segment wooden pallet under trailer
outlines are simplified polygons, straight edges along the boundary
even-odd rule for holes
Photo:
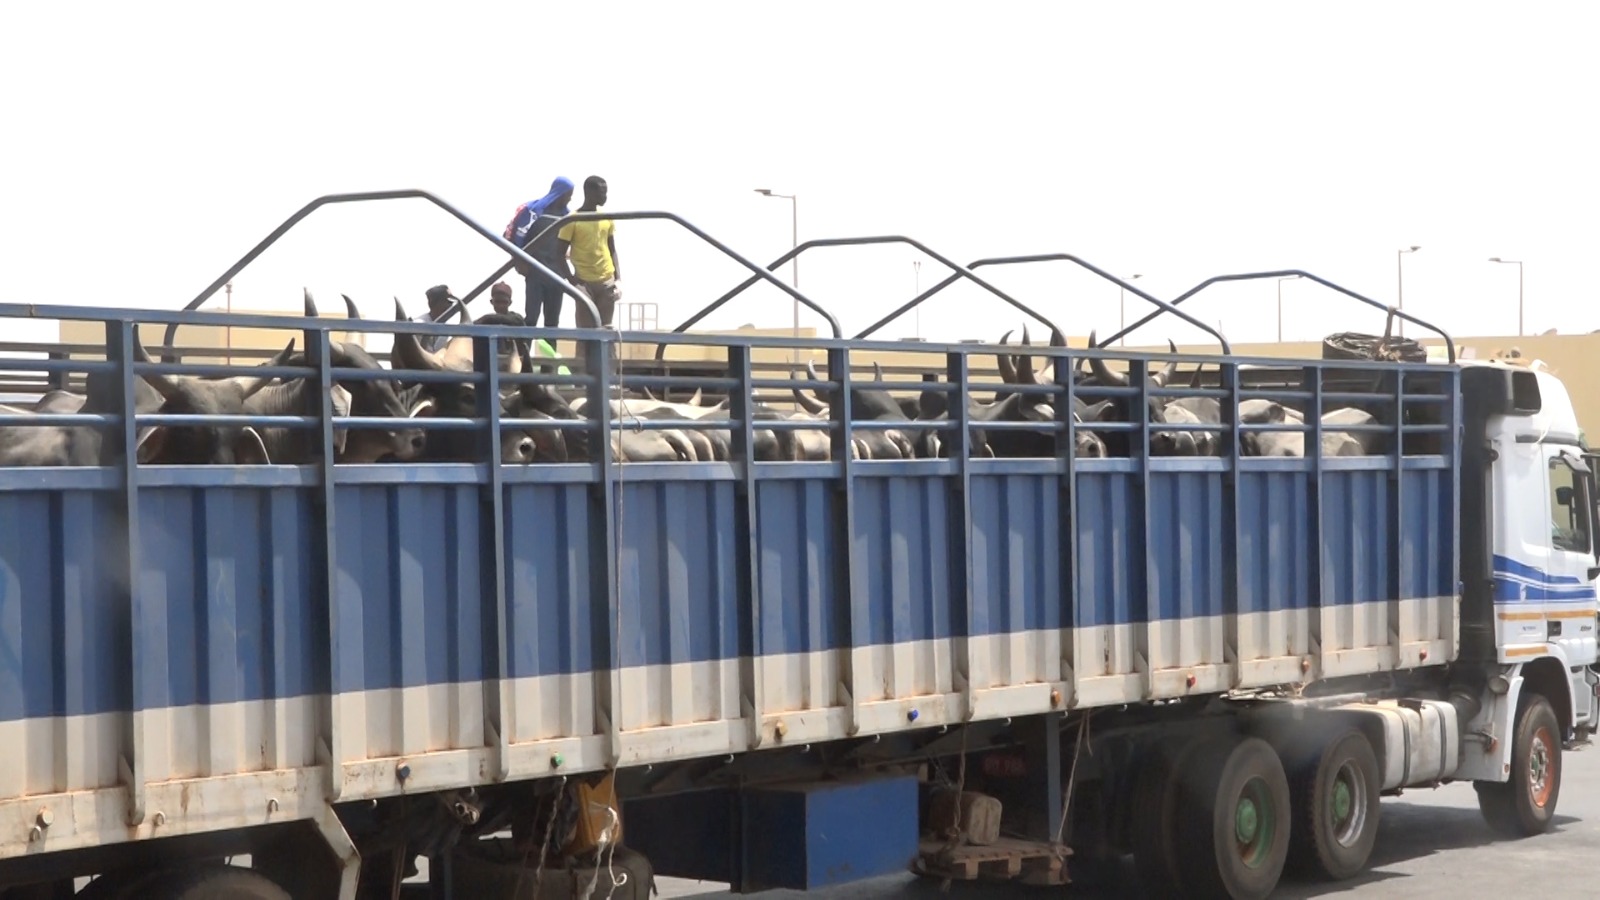
[[[943,840],[921,840],[915,868],[919,874],[959,881],[992,880],[1019,880],[1025,884],[1054,886],[1068,884],[1066,860],[1072,852],[1069,847],[1059,844],[1002,838],[989,845],[965,845],[952,848]]]

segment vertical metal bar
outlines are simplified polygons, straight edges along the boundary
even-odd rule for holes
[[[750,749],[763,745],[764,700],[761,579],[759,567],[760,552],[757,473],[752,420],[752,366],[750,345],[728,346],[728,371],[739,382],[730,394],[730,412],[734,427],[732,433],[732,457],[740,477],[737,485],[738,501],[735,506],[736,526],[744,537],[735,543],[745,597],[748,653],[741,653],[741,683],[744,688],[741,714],[747,719]]]
[[[613,464],[610,394],[613,346],[605,339],[609,330],[597,329],[594,336],[581,341],[589,349],[587,364],[591,381],[587,408],[595,411],[597,441],[594,446],[594,482],[591,487],[590,514],[591,592],[598,606],[606,611],[607,621],[594,631],[604,644],[600,657],[606,660],[605,686],[595,708],[607,737],[611,765],[615,766],[621,758],[621,609],[616,568],[618,563],[617,548],[621,539],[618,507],[620,468]]]
[[[835,549],[835,597],[846,599],[848,606],[848,649],[846,669],[841,687],[848,709],[848,734],[854,735],[860,732],[860,688],[865,682],[859,672],[865,658],[865,648],[859,645],[866,633],[867,612],[862,606],[868,599],[858,595],[855,580],[855,531],[851,419],[852,409],[848,351],[838,346],[827,350],[828,378],[838,382],[829,407],[832,429],[832,457],[838,462],[840,475],[836,486],[834,539],[844,543]]]
[[[956,393],[948,398],[949,419],[957,429],[947,444],[955,450],[952,456],[956,466],[952,487],[953,521],[951,553],[956,554],[961,573],[956,586],[960,592],[960,599],[953,598],[960,618],[953,643],[953,665],[957,688],[963,695],[963,721],[973,721],[977,714],[972,667],[975,617],[973,607],[976,591],[972,562],[971,463],[971,443],[968,355],[959,351],[947,354],[947,382],[956,387]]]
[[[117,449],[121,480],[118,504],[122,516],[124,557],[113,562],[123,568],[128,592],[129,624],[126,634],[129,643],[130,676],[129,739],[126,756],[121,757],[121,775],[129,790],[128,824],[135,827],[144,821],[146,813],[146,778],[147,768],[144,711],[152,705],[147,683],[152,676],[145,659],[144,629],[156,625],[146,622],[146,610],[140,587],[140,564],[136,400],[133,366],[134,324],[128,320],[106,322],[107,358],[116,364],[119,384],[113,412],[120,417],[120,426],[114,438],[109,435],[102,435],[102,447],[108,442]],[[108,453],[102,452],[98,463],[105,464]]]
[[[485,461],[487,469],[480,505],[480,577],[488,580],[487,585],[480,581],[480,603],[493,605],[481,611],[484,628],[483,645],[490,658],[485,660],[484,683],[484,711],[488,735],[492,736],[496,758],[496,777],[502,781],[510,776],[509,695],[509,638],[506,625],[506,568],[502,458],[500,379],[497,335],[473,338],[474,370],[483,379],[476,392],[475,415],[486,423],[479,433],[479,458]]]
[[[1063,770],[1060,713],[1052,712],[1017,720],[1016,730],[1023,746],[1028,801],[1023,820],[1025,839],[1048,843],[1054,841],[1057,827],[1062,818],[1063,797]]]
[[[1404,491],[1406,484],[1404,469],[1405,449],[1405,407],[1404,400],[1406,377],[1405,370],[1397,367],[1394,371],[1395,383],[1395,435],[1393,468],[1391,472],[1392,506],[1388,553],[1390,562],[1389,585],[1389,601],[1387,605],[1387,627],[1394,667],[1402,666],[1402,644],[1401,611],[1404,576],[1409,560],[1405,547]]]
[[[330,798],[337,799],[341,796],[344,782],[343,768],[351,758],[348,747],[353,737],[343,723],[341,713],[341,695],[347,686],[343,661],[344,651],[336,546],[336,510],[337,490],[333,427],[331,352],[328,331],[312,328],[304,332],[309,364],[316,369],[319,463],[321,475],[316,503],[322,522],[320,573],[328,616],[329,690],[330,713],[327,721],[330,732],[326,737],[329,756]]]
[[[1441,381],[1450,411],[1448,418],[1449,429],[1442,438],[1449,457],[1449,486],[1450,506],[1447,520],[1450,529],[1449,542],[1451,549],[1450,582],[1453,586],[1454,596],[1448,606],[1451,623],[1452,661],[1460,654],[1460,638],[1461,602],[1464,592],[1461,576],[1461,553],[1463,538],[1461,527],[1461,513],[1463,504],[1461,475],[1462,451],[1466,437],[1464,433],[1460,367],[1450,367]]]
[[[1154,558],[1151,548],[1153,537],[1151,523],[1151,463],[1150,380],[1148,376],[1148,360],[1131,361],[1128,372],[1130,383],[1138,385],[1134,415],[1139,421],[1138,439],[1135,446],[1139,461],[1139,476],[1136,488],[1139,495],[1141,547],[1140,556],[1144,561],[1143,605],[1145,621],[1143,627],[1143,654],[1146,665],[1144,695],[1147,699],[1155,694],[1155,662],[1150,638],[1154,625],[1161,619],[1159,601],[1154,589],[1157,583]]]
[[[1230,666],[1231,686],[1236,687],[1240,684],[1243,668],[1240,651],[1243,644],[1241,634],[1243,614],[1239,607],[1240,585],[1239,557],[1242,545],[1239,512],[1242,489],[1242,475],[1239,462],[1241,448],[1237,426],[1240,397],[1237,363],[1223,362],[1219,370],[1219,387],[1227,392],[1223,400],[1220,419],[1224,433],[1218,435],[1219,441],[1226,441],[1224,454],[1225,469],[1221,476],[1224,480],[1224,535],[1227,543],[1223,550],[1224,586],[1224,615],[1229,624],[1225,630],[1224,665]]]
[[[1312,551],[1307,557],[1312,567],[1310,582],[1313,593],[1308,607],[1309,648],[1315,668],[1308,676],[1321,677],[1324,633],[1323,626],[1326,610],[1327,583],[1326,578],[1328,551],[1324,538],[1325,522],[1324,496],[1325,490],[1324,458],[1321,448],[1321,425],[1324,389],[1323,374],[1327,369],[1322,366],[1306,366],[1302,371],[1302,384],[1310,388],[1311,398],[1304,418],[1310,429],[1305,435],[1310,462],[1309,503],[1311,508],[1310,535]]]
[[[1077,575],[1079,568],[1077,553],[1077,437],[1076,396],[1071,359],[1057,356],[1053,362],[1053,380],[1060,393],[1052,396],[1056,412],[1056,422],[1063,429],[1057,432],[1056,454],[1060,473],[1058,477],[1058,550],[1061,566],[1059,601],[1062,605],[1062,653],[1060,678],[1068,692],[1061,697],[1061,705],[1070,705],[1076,698],[1075,668],[1077,629]],[[1046,841],[1053,838],[1052,833],[1045,836]]]

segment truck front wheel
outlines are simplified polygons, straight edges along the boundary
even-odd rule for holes
[[[1559,794],[1562,763],[1559,722],[1548,700],[1540,695],[1529,695],[1523,702],[1515,731],[1509,780],[1503,783],[1474,782],[1481,812],[1491,828],[1506,837],[1525,837],[1545,832],[1552,822]]]

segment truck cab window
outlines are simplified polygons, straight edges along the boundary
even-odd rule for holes
[[[1591,550],[1589,522],[1589,501],[1585,477],[1563,458],[1552,459],[1549,467],[1551,495],[1550,509],[1552,546],[1558,550],[1588,554]]]

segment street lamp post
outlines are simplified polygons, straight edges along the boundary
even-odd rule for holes
[[[1510,260],[1494,257],[1488,260],[1495,263],[1513,264],[1517,266],[1519,275],[1518,310],[1518,337],[1524,336],[1524,319],[1523,262],[1518,260]]]
[[[770,189],[754,189],[758,193],[767,197],[783,199],[787,199],[791,202],[792,236],[791,250],[798,246],[798,228],[797,195],[776,193]],[[798,299],[792,299],[793,331],[792,337],[799,339],[799,315],[800,305]],[[799,290],[798,273],[798,255],[791,260],[792,272],[792,285],[795,290]],[[798,349],[795,349],[795,358],[798,359]]]
[[[1407,248],[1403,248],[1397,251],[1397,310],[1403,311],[1403,268],[1402,263],[1404,254],[1413,253],[1421,249],[1420,246],[1414,245]],[[1404,336],[1404,319],[1397,322],[1399,338]]]
[[[1119,285],[1119,331],[1126,331],[1126,287]],[[1132,281],[1137,280],[1143,276],[1140,274],[1133,274],[1128,277],[1128,281]],[[1119,345],[1126,347],[1126,337],[1125,334],[1119,339]]]
[[[1283,301],[1282,286],[1283,282],[1300,278],[1298,274],[1277,279],[1277,341],[1279,344],[1283,343]]]

